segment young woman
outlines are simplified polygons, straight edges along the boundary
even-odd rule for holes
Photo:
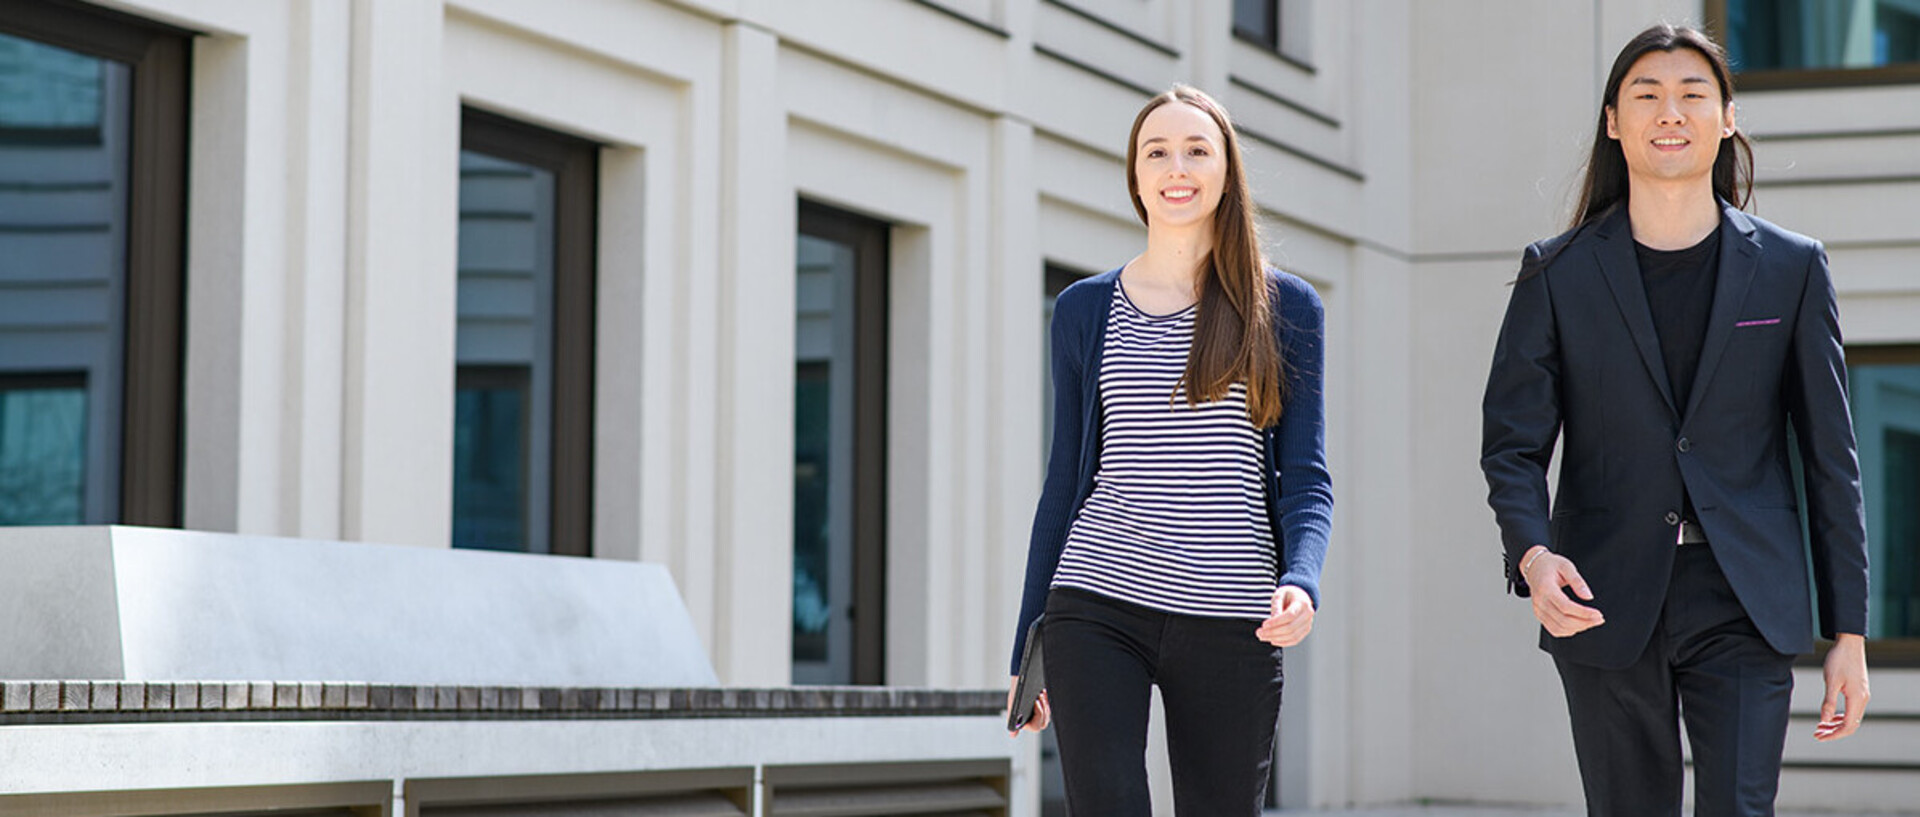
[[[1150,100],[1133,123],[1128,149],[1128,188],[1149,234],[1145,251],[1120,268],[1076,283],[1060,294],[1052,323],[1055,435],[1031,538],[1025,591],[1013,655],[1016,674],[1028,624],[1040,616],[1048,689],[1028,730],[1056,723],[1070,811],[1079,814],[1125,817],[1150,814],[1144,758],[1151,686],[1160,686],[1177,812],[1182,815],[1258,815],[1264,799],[1282,687],[1281,648],[1300,643],[1312,627],[1333,502],[1324,454],[1321,302],[1304,280],[1267,267],[1259,249],[1253,206],[1234,128],[1220,104],[1194,88],[1179,86]]]

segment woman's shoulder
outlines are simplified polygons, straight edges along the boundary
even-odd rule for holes
[[[1323,311],[1322,299],[1316,289],[1302,277],[1270,265],[1266,269],[1270,290],[1278,296],[1278,312],[1290,316],[1306,314],[1317,315]]]
[[[1110,302],[1121,268],[1081,278],[1068,286],[1057,296],[1054,306],[1055,315],[1079,315],[1084,312],[1091,314],[1106,307]]]

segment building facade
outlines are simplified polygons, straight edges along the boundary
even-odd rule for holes
[[[1626,0],[1559,3],[1093,0],[0,0],[0,202],[0,480],[0,514],[8,524],[147,524],[216,532],[639,560],[668,567],[722,684],[1002,688],[1046,436],[1045,324],[1051,295],[1076,277],[1120,266],[1143,246],[1123,173],[1127,125],[1149,95],[1187,81],[1219,96],[1238,121],[1271,260],[1313,282],[1327,305],[1329,451],[1339,505],[1316,633],[1290,655],[1278,779],[1287,806],[1446,800],[1569,804],[1580,796],[1558,686],[1523,603],[1502,595],[1499,549],[1477,466],[1480,388],[1521,246],[1564,228],[1610,58],[1652,21],[1699,21],[1736,35],[1738,122],[1757,138],[1756,213],[1827,242],[1854,374],[1876,574],[1873,709],[1891,716],[1832,748],[1812,745],[1819,670],[1801,670],[1783,803],[1898,808],[1920,794],[1920,448],[1920,92],[1911,3],[1850,1],[1843,15],[1781,2]],[[1022,798],[1038,792],[1039,750],[1025,738],[1012,774]]]

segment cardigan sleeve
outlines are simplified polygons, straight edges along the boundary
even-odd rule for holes
[[[1318,293],[1300,277],[1277,272],[1279,331],[1287,387],[1281,418],[1276,428],[1278,481],[1276,540],[1283,547],[1279,585],[1295,585],[1306,591],[1317,609],[1320,605],[1319,580],[1330,537],[1333,502],[1331,479],[1325,452],[1324,349],[1324,309]]]
[[[1077,284],[1062,292],[1057,301],[1050,329],[1051,349],[1051,373],[1054,395],[1052,439],[1042,491],[1032,526],[1022,599],[1010,663],[1010,674],[1017,674],[1028,627],[1043,612],[1052,578],[1061,556],[1078,489],[1084,427],[1088,410],[1083,373],[1088,354],[1086,326],[1090,323],[1090,288]]]

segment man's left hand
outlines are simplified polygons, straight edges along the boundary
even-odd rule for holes
[[[1870,697],[1864,635],[1840,633],[1826,655],[1824,665],[1825,695],[1821,709],[1821,718],[1814,731],[1815,739],[1822,742],[1842,739],[1854,733],[1860,726]]]

